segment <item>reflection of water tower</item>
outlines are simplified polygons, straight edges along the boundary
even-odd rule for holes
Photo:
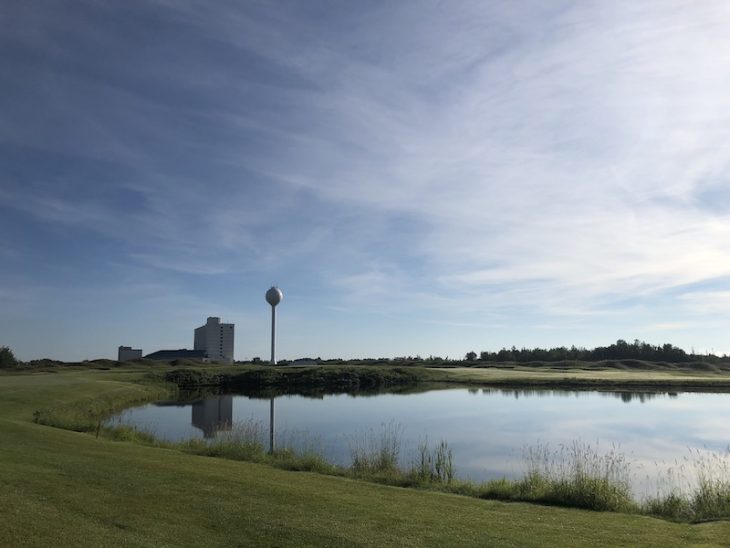
[[[205,438],[213,438],[218,431],[230,431],[232,423],[232,396],[218,396],[193,403],[192,408],[192,425],[202,430]]]

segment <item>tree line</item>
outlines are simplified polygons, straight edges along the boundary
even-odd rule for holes
[[[477,361],[498,362],[564,361],[568,360],[581,361],[589,361],[633,359],[646,361],[680,363],[702,361],[711,363],[730,362],[730,356],[725,355],[703,354],[688,353],[684,350],[669,343],[661,345],[653,345],[637,339],[630,343],[619,338],[613,345],[601,346],[591,349],[573,346],[569,347],[537,348],[504,348],[495,352],[483,351],[477,356],[476,352],[468,352],[464,358],[468,361]]]

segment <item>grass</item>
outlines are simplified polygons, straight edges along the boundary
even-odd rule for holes
[[[149,394],[156,388],[131,382],[143,378],[144,371],[127,368],[104,371],[73,369],[57,373],[0,375],[0,503],[0,546],[285,546],[354,545],[365,546],[451,546],[478,545],[539,546],[590,545],[661,546],[683,544],[721,545],[730,533],[730,525],[724,521],[694,525],[672,523],[643,516],[481,500],[444,493],[402,489],[333,476],[291,472],[263,464],[206,457],[163,447],[109,439],[32,423],[33,411],[42,408],[60,408],[101,398],[111,405]]]
[[[555,364],[547,364],[537,367],[527,364],[499,364],[487,367],[458,367],[446,369],[437,369],[444,377],[435,376],[434,380],[494,387],[523,389],[536,388],[579,390],[630,391],[699,391],[704,390],[730,392],[730,375],[728,371],[697,369],[685,366],[670,367],[647,363],[645,367],[624,369],[601,365],[602,362],[592,364],[579,362],[573,366],[559,366]]]
[[[483,498],[533,502],[602,511],[641,512],[679,521],[697,521],[730,517],[730,485],[726,479],[728,474],[717,476],[717,456],[698,463],[694,468],[700,471],[694,491],[681,492],[675,488],[639,503],[631,499],[628,478],[628,462],[615,450],[600,455],[589,446],[577,443],[550,453],[546,447],[532,448],[528,453],[528,472],[521,480],[499,480],[477,485],[462,481],[455,481],[451,451],[443,440],[432,452],[425,443],[421,446],[419,458],[408,467],[399,466],[400,433],[398,424],[384,425],[380,433],[373,431],[353,437],[351,445],[352,464],[349,468],[333,466],[316,450],[298,451],[286,444],[270,456],[264,449],[265,433],[260,425],[251,423],[238,424],[234,430],[211,441],[193,440],[175,444],[157,440],[152,434],[123,427],[102,427],[102,418],[133,404],[166,395],[177,390],[173,384],[161,384],[161,379],[190,378],[247,378],[252,371],[257,379],[263,370],[259,368],[233,375],[220,367],[208,372],[195,369],[166,368],[151,371],[146,367],[146,375],[136,377],[137,383],[124,385],[124,390],[109,390],[89,396],[79,395],[70,402],[66,401],[34,410],[33,419],[38,423],[83,432],[91,431],[114,440],[142,443],[161,448],[176,449],[190,454],[269,464],[287,470],[312,471],[333,475],[346,476],[392,485],[434,489]],[[335,372],[349,371],[355,377],[363,372],[337,366],[324,373],[316,370],[305,375],[298,369],[288,369],[291,379],[324,379],[325,384],[330,383]],[[404,376],[400,370],[391,375],[377,369],[369,372],[363,378],[387,379],[387,383],[405,379],[408,383],[419,374]],[[117,378],[124,379],[125,369],[115,371]],[[265,377],[280,382],[281,377]],[[721,469],[726,473],[730,466]]]
[[[382,424],[380,434],[372,430],[365,435],[357,434],[353,437],[350,443],[350,450],[352,463],[351,470],[357,477],[390,476],[394,477],[400,474],[399,465],[399,459],[401,448],[401,426],[395,423]]]
[[[700,452],[696,452],[695,464],[697,471],[697,480],[698,486],[691,499],[691,507],[694,520],[715,519],[722,517],[730,517],[730,460],[728,453],[722,454],[715,453],[705,457]]]
[[[624,456],[615,447],[604,453],[586,443],[576,441],[568,446],[561,446],[557,451],[551,451],[548,446],[540,446],[529,448],[527,452],[528,471],[525,478],[516,482],[516,487],[523,500],[603,511],[634,512],[638,508],[632,499],[629,481],[629,467]]]
[[[639,501],[633,500],[630,486],[631,464],[615,446],[606,452],[580,441],[552,450],[546,445],[528,447],[525,451],[526,474],[518,480],[498,479],[479,484],[455,479],[452,451],[443,439],[431,450],[427,440],[420,444],[417,456],[409,465],[404,466],[401,457],[401,426],[395,423],[382,424],[380,429],[355,434],[350,441],[351,465],[346,467],[330,464],[312,444],[284,444],[271,453],[265,448],[266,430],[262,424],[254,421],[245,421],[211,439],[192,439],[179,442],[160,441],[150,434],[126,426],[104,427],[102,435],[118,441],[131,441],[199,455],[267,464],[287,470],[306,471],[351,478],[395,486],[434,490],[478,498],[537,503],[598,511],[607,511],[650,515],[676,521],[696,522],[730,517],[730,453],[694,452],[693,466],[696,476],[693,487],[682,491],[677,486],[691,483],[685,470],[681,476],[673,473],[664,493]]]
[[[730,518],[730,448],[724,452],[717,452],[693,449],[683,465],[678,469],[673,469],[668,472],[668,478],[664,485],[655,496],[649,498],[644,502],[643,509],[645,513],[679,521],[699,522],[703,521]]]
[[[450,486],[454,480],[453,454],[445,440],[441,440],[437,446],[433,451],[429,449],[428,440],[426,440],[419,445],[418,458],[416,462],[412,465],[411,474],[421,483]]]

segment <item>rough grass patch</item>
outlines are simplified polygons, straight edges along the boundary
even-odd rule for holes
[[[563,446],[552,452],[547,445],[532,447],[526,451],[526,459],[528,470],[524,478],[515,484],[520,497],[525,500],[603,511],[632,512],[637,508],[631,494],[629,479],[630,475],[630,466],[623,454],[615,446],[603,454],[591,445],[576,440],[571,445]]]
[[[351,468],[356,475],[393,475],[397,473],[401,448],[402,427],[398,424],[391,422],[382,424],[379,433],[371,429],[363,435],[355,435],[350,442]]]

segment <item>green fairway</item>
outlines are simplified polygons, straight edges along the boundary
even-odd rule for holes
[[[487,501],[452,495],[383,486],[341,478],[280,470],[264,465],[193,456],[176,451],[100,439],[90,435],[33,424],[31,415],[38,408],[116,394],[131,400],[153,393],[156,389],[128,382],[141,374],[131,369],[60,371],[56,373],[0,374],[0,516],[0,546],[385,546],[444,546],[448,545],[555,546],[605,545],[617,546],[724,545],[730,535],[730,524],[723,521],[696,525],[676,524],[646,517]]]
[[[608,368],[586,363],[580,363],[570,367],[560,367],[548,364],[540,367],[531,367],[527,365],[504,365],[489,367],[457,367],[436,370],[443,371],[451,382],[488,384],[493,386],[563,388],[611,390],[616,389],[697,390],[726,391],[730,390],[730,373],[725,370],[701,370],[688,367],[654,367],[647,363],[645,368],[635,369]]]

